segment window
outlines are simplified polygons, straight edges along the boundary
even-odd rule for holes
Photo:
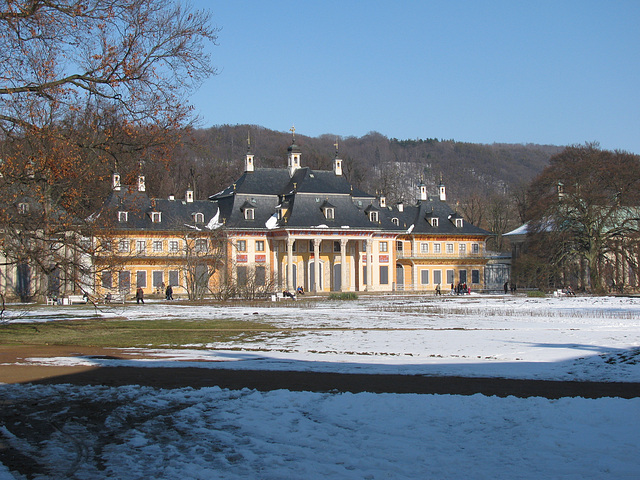
[[[446,271],[447,283],[449,284],[453,284],[455,281],[454,272],[455,271],[451,269]]]
[[[255,284],[258,286],[265,286],[266,284],[266,270],[265,266],[256,266],[255,269]]]
[[[433,273],[433,280],[434,284],[441,284],[442,282],[442,271],[440,270],[434,270]]]
[[[431,217],[430,222],[433,227],[438,227],[439,224],[438,219],[439,218],[432,218]]]
[[[440,254],[441,252],[441,244],[439,243],[434,243],[433,248],[434,246],[434,253],[436,254]]]
[[[334,241],[333,244],[333,252],[335,253],[339,253],[341,250],[341,243],[338,241]]]
[[[244,212],[245,219],[248,220],[254,220],[254,209],[252,208],[246,208]]]
[[[144,254],[146,251],[146,241],[144,240],[137,240],[136,243],[136,247],[138,254]]]
[[[388,252],[388,242],[384,241],[380,241],[382,242],[379,242],[379,251],[382,252]]]
[[[264,252],[265,250],[265,242],[262,240],[257,240],[255,243],[255,250],[258,252]]]
[[[455,224],[457,228],[462,228],[463,226],[463,219],[461,218],[456,218],[455,220]]]
[[[172,253],[177,253],[179,250],[179,241],[177,240],[170,240],[169,243],[169,251]]]
[[[107,252],[111,252],[113,247],[111,240],[105,239],[101,241],[101,244],[103,251]]]
[[[429,244],[424,242],[423,241],[420,245],[420,251],[422,254],[426,254],[429,253]]]
[[[169,272],[169,285],[174,286],[179,286],[179,272],[176,270],[172,270],[170,271]]]
[[[421,271],[421,284],[424,285],[429,284],[429,270],[424,269],[422,270]]]
[[[151,215],[151,219],[153,223],[160,223],[161,221],[161,212],[152,212]]]
[[[128,220],[128,212],[124,211],[119,211],[118,214],[118,221],[121,222],[127,222]]]
[[[454,247],[453,243],[447,243],[446,246],[446,253],[449,254],[453,254],[454,252]]]
[[[102,288],[109,289],[111,289],[113,285],[113,276],[112,272],[104,271],[106,272],[102,272],[101,278],[102,282]]]
[[[153,286],[154,288],[158,288],[163,287],[163,271],[153,271],[152,274],[152,278]],[[163,293],[165,292],[160,292]]]
[[[247,267],[245,266],[237,266],[236,270],[237,276],[237,284],[239,287],[243,287],[247,285],[248,276],[247,275]]]
[[[204,223],[204,214],[199,212],[198,213],[194,213],[192,214],[193,218],[193,221],[196,223]]]
[[[399,219],[395,217],[393,218],[391,219],[393,220],[391,220],[394,225],[398,226],[399,224]]]
[[[206,252],[208,249],[208,240],[206,239],[196,239],[195,242],[195,251],[201,253]]]
[[[331,220],[332,220],[336,217],[335,216],[334,208],[332,208],[328,207],[324,209],[325,218]]]
[[[131,279],[131,275],[129,271],[122,271],[120,272],[119,273],[119,291],[124,292],[129,292],[130,290]]]
[[[245,252],[247,250],[246,241],[247,240],[238,240],[236,246],[237,251]]]
[[[471,245],[471,253],[474,254],[478,254],[479,252],[479,244],[475,243]]]
[[[459,282],[465,284],[467,283],[467,270],[460,270],[459,273]]]
[[[153,251],[156,252],[162,252],[163,250],[163,242],[160,240],[154,240],[152,244]]]
[[[21,214],[26,214],[29,210],[29,204],[24,202],[22,202],[18,204],[18,212]]]
[[[396,249],[398,252],[402,252],[403,250],[403,242],[401,241],[397,241],[396,244]]]
[[[380,266],[380,284],[385,285],[389,284],[388,271],[388,266]]]
[[[460,243],[459,246],[459,254],[461,255],[465,255],[466,253],[466,244],[462,243]]]
[[[378,222],[378,212],[376,211],[372,211],[370,212],[369,213],[370,221],[373,222]]]
[[[136,280],[136,286],[139,287],[146,288],[147,286],[147,276],[146,271],[137,271]]]
[[[472,280],[472,284],[479,284],[480,282],[480,271],[478,270],[472,270],[472,276],[471,274]]]
[[[119,243],[118,248],[119,252],[129,252],[130,247],[129,240],[125,239],[123,239],[119,241]]]

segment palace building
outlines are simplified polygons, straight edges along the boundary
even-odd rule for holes
[[[466,283],[472,290],[485,288],[485,270],[488,260],[485,244],[490,233],[467,222],[446,203],[446,189],[441,181],[436,196],[428,196],[426,185],[420,184],[417,205],[388,205],[384,196],[374,196],[353,187],[343,175],[342,162],[337,152],[330,172],[303,167],[302,153],[294,139],[288,150],[286,168],[257,168],[252,151],[246,153],[244,173],[232,184],[205,200],[195,200],[190,189],[184,199],[152,199],[147,196],[142,172],[135,187],[121,186],[118,174],[113,176],[113,191],[100,215],[114,219],[110,227],[103,230],[98,241],[107,247],[95,257],[103,264],[96,281],[96,293],[115,292],[133,293],[139,285],[147,293],[157,292],[171,284],[175,295],[188,295],[197,284],[211,292],[232,284],[240,289],[248,282],[268,293],[301,287],[308,292],[351,292],[434,291],[439,283],[444,291],[451,284]],[[214,244],[224,237],[224,247]]]

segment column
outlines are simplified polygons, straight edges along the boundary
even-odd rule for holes
[[[344,238],[340,240],[341,270],[341,291],[348,291],[349,287],[347,285],[347,269],[346,254],[347,244],[348,240]]]
[[[295,240],[291,237],[287,237],[287,277],[286,281],[287,285],[287,290],[294,293],[293,278],[292,279],[293,272],[293,245]]]
[[[317,238],[313,238],[314,254],[314,292],[320,291],[320,247],[321,239]]]
[[[372,276],[373,270],[371,250],[372,248],[372,240],[369,238],[365,240],[366,262],[365,264],[367,268],[366,269],[367,274],[365,280],[365,291],[371,291],[372,287]]]

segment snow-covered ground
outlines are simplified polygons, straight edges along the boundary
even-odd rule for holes
[[[31,439],[17,435],[10,425],[0,427],[1,440],[36,456],[53,469],[50,478],[283,479],[295,478],[436,479],[640,478],[640,398],[564,399],[398,394],[228,391],[216,388],[160,390],[144,387],[100,387],[0,385],[0,397],[8,404],[46,403],[64,398],[68,409],[91,403],[105,406],[98,428],[79,415],[62,415],[48,438]],[[135,319],[182,318],[234,318],[270,322],[286,331],[250,341],[206,345],[207,349],[152,351],[147,360],[110,360],[87,358],[24,359],[27,364],[108,364],[147,366],[187,365],[199,367],[381,373],[445,374],[565,380],[640,381],[640,299],[597,297],[531,299],[521,296],[471,296],[467,297],[367,296],[352,302],[294,302],[254,306],[194,307],[185,303],[133,305],[97,314]],[[45,321],[94,315],[91,308],[38,307],[20,315],[19,321]],[[13,478],[6,468],[0,467],[0,479]],[[35,415],[24,422],[45,421]]]

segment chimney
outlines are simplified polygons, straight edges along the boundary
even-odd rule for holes
[[[190,188],[186,191],[186,195],[185,198],[187,203],[193,203],[194,199],[194,191]]]
[[[139,174],[138,179],[138,191],[141,192],[145,192],[146,188],[145,183],[145,177],[143,174]]]
[[[338,158],[335,158],[333,164],[334,162],[333,168],[334,166],[334,172],[336,176],[342,176],[342,160]]]
[[[380,195],[379,200],[379,204],[381,208],[386,208],[386,197],[384,195]]]
[[[404,205],[402,201],[401,201],[397,203],[397,208],[399,212],[403,212],[404,210]]]

